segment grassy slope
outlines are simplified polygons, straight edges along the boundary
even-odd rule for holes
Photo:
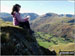
[[[73,43],[75,41],[73,39],[69,38],[65,39],[67,38],[61,37],[57,37],[52,34],[46,34],[41,32],[37,32],[35,35],[39,44],[42,46],[45,46],[43,47],[48,48],[54,45],[58,45],[63,44]]]
[[[75,49],[75,45],[74,40],[70,38],[71,39],[67,39],[62,37],[56,37],[52,34],[46,34],[41,32],[37,32],[35,35],[37,36],[37,40],[39,44],[40,45],[46,48],[49,48],[51,50],[55,50],[57,53],[58,54],[60,50],[65,51],[74,51]],[[49,43],[49,41],[50,41],[50,42]]]
[[[54,34],[59,37],[65,36],[71,38],[73,38],[74,31],[73,33],[75,26],[73,23],[69,23],[67,22],[73,19],[74,18],[62,17],[54,17],[50,18],[51,17],[43,19],[40,18],[40,20],[38,20],[39,18],[35,20],[34,21],[32,25],[32,27],[35,31],[39,32],[37,31],[42,32],[53,34]]]
[[[51,47],[49,47],[50,50],[54,49],[58,54],[60,50],[63,51],[75,51],[75,43],[69,43],[67,44],[63,44],[55,45]]]
[[[40,28],[47,24],[52,24],[53,25],[58,24],[63,22],[64,23],[68,21],[73,19],[73,18],[61,17],[51,17],[53,18],[48,17],[44,19],[40,18],[35,19],[32,23],[33,23],[32,27],[33,25],[35,28],[36,29]],[[37,24],[37,26],[35,27],[34,23],[35,24]]]

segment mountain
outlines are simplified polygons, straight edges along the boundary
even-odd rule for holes
[[[54,17],[58,16],[58,14],[52,13],[47,13],[41,16],[41,17],[45,18],[46,17]]]
[[[1,12],[0,15],[0,17],[4,17],[4,18],[12,15],[8,14],[10,13]]]
[[[59,36],[60,37],[74,38],[73,36],[74,34],[73,30],[74,32],[74,26],[75,28],[74,23],[70,23],[70,22],[74,22],[74,18],[72,18],[75,16],[74,14],[73,17],[68,17],[64,16],[65,17],[61,16],[57,15],[59,14],[51,13],[47,13],[39,17],[32,21],[31,25],[32,29],[33,29],[38,32],[38,31],[41,32],[48,33],[49,34],[53,34],[58,37]]]
[[[66,14],[66,17],[72,17],[74,16],[70,14]]]
[[[13,21],[11,14],[7,13],[0,13],[0,18],[1,18],[5,21]]]
[[[71,19],[73,20],[68,21],[68,23],[74,23],[75,21],[75,19]]]
[[[1,18],[5,21],[13,21],[13,16],[12,18],[11,14],[7,13],[2,13],[4,12],[0,13],[0,18]],[[30,16],[30,21],[31,21],[37,18],[39,15],[35,13],[21,13],[22,18],[27,17],[25,16]]]
[[[59,15],[55,13],[47,13],[41,16],[35,13],[21,13],[22,18],[27,17],[25,16],[30,16],[30,21],[34,21],[33,20],[39,17],[43,18],[48,17],[73,17],[74,19],[75,15],[67,14],[63,14]],[[12,21],[13,19],[11,18],[13,18],[10,13],[1,12],[0,14],[0,18],[1,18],[5,21]]]
[[[75,15],[69,14],[62,14],[58,16],[67,17],[74,17]]]

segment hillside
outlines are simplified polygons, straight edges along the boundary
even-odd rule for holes
[[[39,45],[36,40],[35,36],[30,34],[28,30],[27,29],[23,29],[20,27],[16,26],[12,26],[12,23],[11,22],[7,23],[6,22],[2,22],[1,26],[0,24],[1,30],[0,34],[1,36],[1,55],[56,55],[55,51],[50,51],[49,49],[45,48],[44,47]]]
[[[54,49],[57,53],[58,55],[59,53],[59,51],[75,51],[75,43],[70,43],[68,44],[63,44],[55,45],[51,47],[49,47],[50,50]]]
[[[46,48],[48,48],[52,46],[63,44],[65,44],[65,45],[69,43],[73,43],[74,41],[74,39],[61,37],[56,37],[56,36],[52,34],[48,34],[41,32],[37,32],[33,35],[35,35],[36,39],[40,45]]]
[[[41,16],[34,20],[33,21],[31,25],[32,29],[33,29],[38,32],[38,31],[41,32],[48,33],[49,34],[53,34],[58,37],[65,37],[70,38],[74,38],[73,34],[74,36],[74,32],[73,32],[75,27],[74,23],[75,19],[73,17],[75,16],[69,15],[65,16],[61,16],[57,14],[52,13],[48,13],[46,14],[45,14]],[[67,16],[68,16],[68,17],[67,18]]]
[[[32,21],[32,22],[31,26],[34,31],[36,31],[35,37],[36,36],[37,36],[37,40],[40,45],[46,48],[49,48],[51,50],[55,50],[58,55],[59,53],[60,49],[62,51],[74,51],[75,50],[74,45],[75,45],[74,40],[74,36],[75,24],[74,26],[75,18],[74,20],[75,16],[74,14],[74,16],[69,14],[65,15],[60,15],[53,13],[47,13],[43,15]]]
[[[60,50],[63,51],[75,51],[75,45],[74,41],[75,39],[70,38],[58,37],[52,34],[47,34],[43,32],[36,32],[35,35],[36,39],[39,44],[40,45],[44,47],[49,49],[50,50],[55,50],[58,55],[59,55]]]

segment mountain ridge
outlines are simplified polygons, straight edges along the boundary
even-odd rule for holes
[[[74,32],[74,26],[75,28],[74,21],[75,21],[74,16],[72,17],[64,17],[66,16],[62,17],[64,16],[60,17],[59,15],[55,14],[55,16],[50,16],[45,14],[45,18],[43,15],[34,20],[33,19],[31,26],[33,30],[34,28],[34,31],[39,32],[37,31],[46,33],[51,34],[55,34],[56,36],[65,37],[69,37],[67,38],[71,37],[69,38],[75,38],[73,37],[74,33],[73,30]]]
[[[42,18],[49,16],[50,17],[51,16],[56,17],[54,16],[62,17],[66,17],[64,16],[69,17],[75,17],[75,15],[69,14],[60,14],[52,13],[48,12],[50,13],[46,13],[42,15],[39,15],[35,13],[21,13],[21,15],[23,18],[27,16],[28,16],[32,17],[30,19],[30,21],[36,20],[34,19],[37,19],[37,17],[45,16]],[[2,12],[0,14],[0,18],[1,18],[5,21],[13,21],[12,17],[10,13]]]

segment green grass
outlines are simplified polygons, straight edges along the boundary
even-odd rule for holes
[[[68,38],[68,40],[66,40],[66,38],[63,37],[56,37],[53,34],[46,34],[41,32],[38,32],[36,33],[37,37],[36,38],[40,46],[40,45],[46,48],[50,48],[51,46],[61,46],[60,48],[56,47],[57,49],[63,48],[63,45],[65,46],[66,44],[68,44],[68,43],[73,43],[74,41],[73,39],[70,39]],[[39,37],[39,36],[41,36]],[[48,41],[48,40],[50,40]],[[49,42],[49,41],[51,41]],[[57,51],[58,52],[58,50]]]
[[[42,46],[46,48],[48,48],[53,45],[55,44],[52,42],[51,43],[47,42],[38,42],[40,46]]]
[[[13,26],[13,22],[5,21],[4,22],[1,18],[0,21],[0,26]]]

